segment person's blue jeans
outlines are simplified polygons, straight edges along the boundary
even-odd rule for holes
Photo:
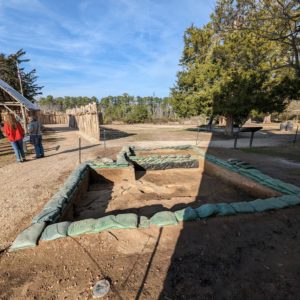
[[[31,143],[34,145],[36,156],[36,158],[44,157],[44,151],[42,143],[42,136],[40,135],[31,135],[30,138]]]
[[[16,158],[18,162],[23,161],[24,158],[25,160],[25,154],[23,148],[23,139],[13,142],[10,142],[12,146],[16,156]]]

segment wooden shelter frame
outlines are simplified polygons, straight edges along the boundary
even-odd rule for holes
[[[0,111],[4,109],[12,113],[16,116],[20,117],[16,112],[18,109],[21,113],[22,117],[22,121],[25,131],[27,131],[27,123],[26,112],[39,111],[38,107],[9,85],[4,81],[0,79]]]

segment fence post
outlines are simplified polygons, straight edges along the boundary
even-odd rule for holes
[[[79,155],[79,164],[81,164],[81,137],[80,136],[78,141],[79,143],[79,147],[78,149],[79,153],[78,151]]]

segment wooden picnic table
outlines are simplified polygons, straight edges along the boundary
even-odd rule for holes
[[[256,132],[262,129],[264,127],[260,127],[254,126],[256,127],[242,127],[237,129],[239,130],[235,133],[234,148],[235,150],[237,147],[237,142],[239,135],[240,132],[249,132],[251,133],[249,146],[251,149],[252,145],[254,136],[255,132]]]

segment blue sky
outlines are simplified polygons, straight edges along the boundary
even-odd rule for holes
[[[27,52],[27,56],[31,61],[28,67],[37,69],[38,83],[44,86],[43,95],[66,96],[90,96],[103,97],[109,95],[119,95],[125,92],[135,96],[148,96],[154,94],[161,97],[168,96],[170,87],[174,85],[176,78],[176,73],[179,69],[178,63],[183,49],[183,34],[185,29],[193,23],[197,26],[201,26],[207,22],[214,7],[214,0],[64,0],[0,0],[0,52],[7,54],[13,53],[22,48]]]

